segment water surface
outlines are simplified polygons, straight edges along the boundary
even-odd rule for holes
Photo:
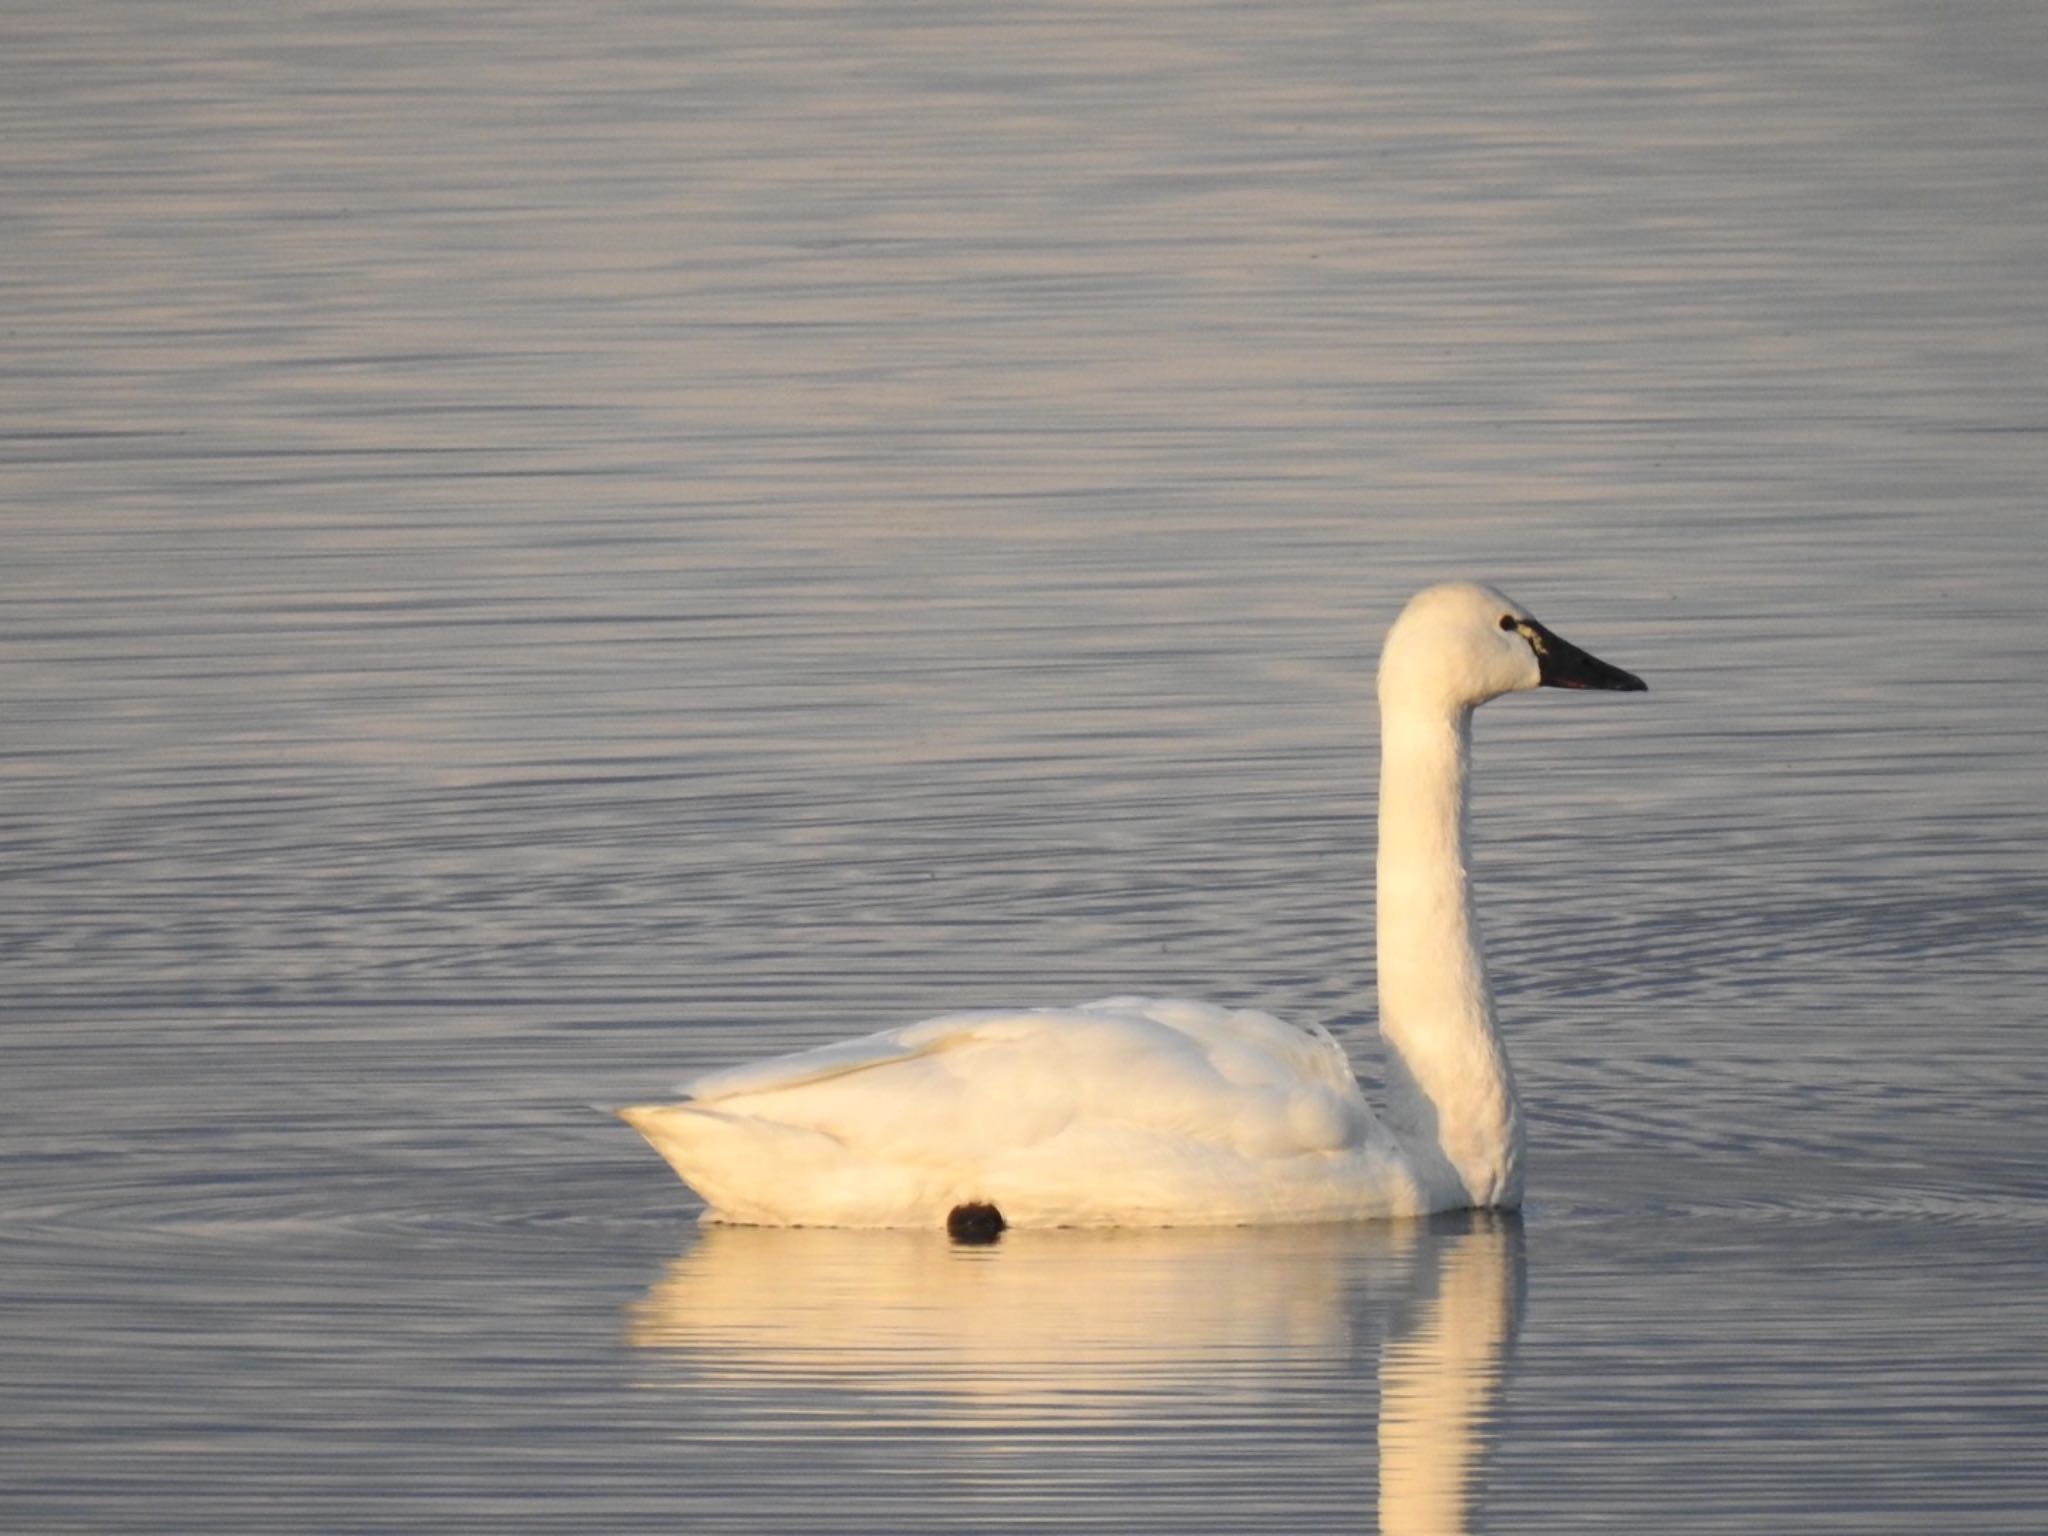
[[[2048,25],[2035,7],[1218,4],[478,7],[189,4],[13,7],[0,68],[0,950],[8,1007],[0,1042],[0,1523],[25,1530],[1298,1530],[2031,1531],[2048,1484],[2042,997],[2048,994],[2048,653],[2038,644],[2048,361]],[[663,1165],[590,1105],[641,1099],[695,1070],[962,1006],[1172,990],[1329,1022],[1372,1076],[1372,655],[1407,592],[1444,573],[1494,578],[1570,636],[1651,680],[1648,698],[1517,697],[1481,717],[1476,832],[1491,957],[1533,1134],[1524,1220],[1213,1234],[1020,1234],[973,1253],[912,1235],[707,1232]]]

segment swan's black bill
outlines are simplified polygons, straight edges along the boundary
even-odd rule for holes
[[[1567,689],[1621,691],[1647,691],[1647,684],[1634,674],[1601,660],[1558,636],[1532,618],[1518,621],[1515,627],[1528,641],[1538,658],[1540,685]]]

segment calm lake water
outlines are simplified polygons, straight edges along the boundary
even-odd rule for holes
[[[0,29],[0,1525],[21,1532],[969,1532],[2036,1531],[2048,1516],[2048,642],[2048,91],[2048,8],[2022,4],[1229,3],[264,5],[16,2]],[[1651,680],[1648,697],[1516,697],[1480,719],[1476,835],[1490,951],[1533,1132],[1524,1217],[1301,1230],[1013,1235],[981,1251],[922,1234],[700,1231],[693,1199],[601,1104],[647,1099],[693,1071],[960,1007],[1166,990],[1328,1021],[1372,1077],[1373,655],[1406,594],[1445,573],[1496,579],[1569,636]]]

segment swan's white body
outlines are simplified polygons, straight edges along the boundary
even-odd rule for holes
[[[1540,685],[1641,690],[1641,681],[1577,652],[1496,590],[1455,582],[1418,594],[1389,633],[1381,661],[1382,764],[1377,898],[1380,1029],[1388,1047],[1386,1116],[1373,1114],[1339,1044],[1320,1027],[1305,1032],[1262,1013],[1130,996],[1070,1008],[965,1012],[713,1074],[685,1086],[686,1102],[620,1111],[708,1204],[707,1219],[775,1225],[940,1226],[956,1206],[992,1204],[1010,1226],[1221,1224],[1329,1220],[1520,1204],[1522,1118],[1493,1010],[1467,871],[1466,793],[1472,708],[1499,694]]]

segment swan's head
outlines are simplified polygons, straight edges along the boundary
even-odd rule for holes
[[[1412,599],[1389,631],[1381,656],[1379,687],[1382,701],[1469,708],[1505,693],[1544,687],[1646,692],[1647,685],[1637,676],[1602,661],[1551,632],[1523,607],[1492,587],[1457,581],[1427,588]]]

